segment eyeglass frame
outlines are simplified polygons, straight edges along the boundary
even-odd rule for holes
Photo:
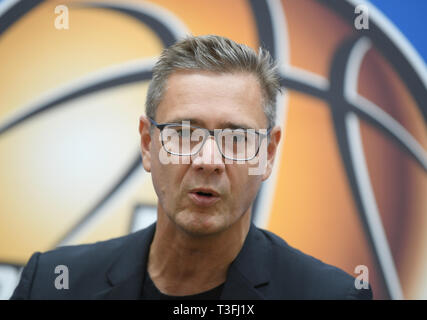
[[[201,151],[208,138],[209,137],[213,136],[216,143],[218,149],[222,157],[229,160],[236,161],[249,161],[253,159],[258,155],[261,145],[262,139],[268,138],[273,127],[268,128],[266,133],[258,132],[260,131],[254,130],[254,131],[258,136],[259,141],[259,145],[256,152],[254,156],[248,159],[241,160],[239,159],[235,159],[225,156],[221,150],[219,143],[217,139],[218,135],[215,134],[215,130],[209,130],[205,128],[196,126],[190,125],[190,128],[200,129],[204,131],[209,133],[208,137],[206,134],[204,140],[198,151],[191,154],[180,154],[171,152],[166,149],[163,139],[161,139],[163,149],[168,153],[173,155],[182,156],[191,156],[195,155]],[[178,126],[182,124],[177,123],[158,123],[150,117],[147,117],[154,126],[159,129],[161,134],[163,129],[168,126]],[[241,129],[246,131],[249,129],[245,129]],[[222,130],[224,129],[219,129]]]

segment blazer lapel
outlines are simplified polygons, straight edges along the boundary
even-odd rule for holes
[[[225,284],[221,295],[221,299],[256,300],[265,298],[263,291],[270,281],[269,270],[269,265],[271,261],[271,250],[269,246],[265,245],[262,235],[252,223],[250,229],[240,252],[229,268]],[[147,228],[130,235],[123,244],[123,249],[112,264],[107,273],[107,277],[110,287],[97,293],[95,299],[112,299],[116,300],[125,299],[136,299],[140,298],[142,291],[142,287],[149,250],[153,238],[156,224],[153,224]]]
[[[269,266],[271,259],[271,250],[269,246],[265,245],[263,237],[261,237],[261,233],[252,223],[250,229],[240,252],[229,268],[221,299],[255,300],[266,298],[260,289],[264,289],[269,284],[270,280]]]
[[[149,248],[153,238],[155,229],[155,224],[153,224],[147,228],[129,235],[129,236],[123,245],[123,249],[111,266],[107,273],[107,277],[110,287],[97,293],[95,297],[97,299],[111,299],[118,300],[125,299],[127,300],[140,298],[142,291],[142,287],[149,250]]]

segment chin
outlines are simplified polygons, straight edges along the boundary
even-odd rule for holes
[[[224,220],[216,216],[208,215],[205,213],[190,213],[184,217],[180,217],[184,219],[179,219],[176,222],[179,227],[188,234],[192,236],[200,237],[213,235],[218,233],[226,229],[226,225]]]

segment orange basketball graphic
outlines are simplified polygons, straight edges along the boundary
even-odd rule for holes
[[[278,98],[276,123],[282,126],[284,136],[272,176],[262,186],[254,206],[253,219],[256,224],[281,236],[291,245],[355,276],[357,266],[367,266],[375,299],[427,299],[427,178],[427,74],[425,65],[401,34],[372,6],[368,5],[370,16],[369,30],[358,30],[354,25],[356,0],[224,0],[208,1],[190,0],[114,1],[4,1],[0,5],[0,61],[2,73],[0,80],[0,298],[7,299],[16,285],[20,270],[33,252],[50,250],[57,246],[98,241],[122,235],[144,227],[155,221],[157,200],[149,174],[142,168],[139,148],[138,119],[144,112],[144,103],[152,68],[161,50],[186,35],[218,34],[255,48],[266,47],[278,62],[284,94]]]

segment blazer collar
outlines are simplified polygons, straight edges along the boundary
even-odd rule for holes
[[[271,247],[266,245],[261,233],[252,223],[241,250],[236,258],[229,267],[226,280],[221,297],[221,299],[236,299],[251,300],[264,299],[262,292],[258,289],[269,284],[270,279],[268,265],[271,258]],[[128,236],[122,245],[121,251],[107,272],[107,278],[111,287],[98,292],[95,297],[97,299],[137,299],[141,296],[149,250],[154,235],[156,224],[153,224],[147,228],[134,233]]]
[[[270,279],[269,264],[271,260],[271,247],[266,244],[261,232],[257,228],[253,223],[250,228],[241,250],[236,258],[232,263],[229,268],[221,299],[228,300],[238,299],[251,300],[265,299],[264,295],[259,289],[269,284]]]
[[[131,300],[140,298],[142,291],[142,286],[144,279],[149,250],[154,235],[156,223],[148,227],[127,236],[121,247],[120,253],[117,256],[107,272],[107,278],[111,287],[96,293],[95,299],[111,299],[118,300],[122,299]]]

